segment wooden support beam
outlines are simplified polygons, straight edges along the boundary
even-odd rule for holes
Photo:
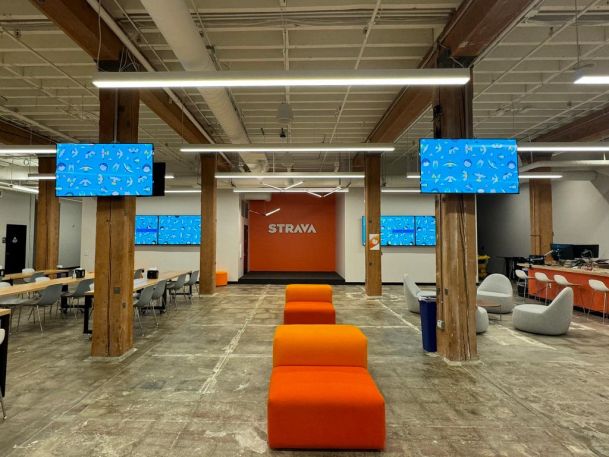
[[[426,56],[419,64],[419,68],[433,68],[437,59],[437,49],[449,49],[451,58],[460,58],[467,57],[466,61],[468,66],[516,22],[538,3],[538,0],[464,0],[443,31],[436,43],[428,52]],[[421,116],[430,106],[432,102],[432,93],[430,89],[422,87],[417,88],[411,87],[401,92],[372,131],[368,138],[369,142],[393,142]]]
[[[30,144],[35,145],[47,145],[55,143],[50,139],[38,134],[5,121],[0,120],[0,143],[7,145],[26,145]]]
[[[590,142],[601,141],[609,138],[609,105],[578,119],[561,126],[536,138],[535,141],[540,142]]]
[[[217,155],[201,155],[201,236],[200,259],[200,271],[199,288],[201,294],[209,295],[215,293],[216,265],[216,242],[217,220],[216,210],[217,202],[217,186],[215,177],[215,173],[217,166]]]
[[[444,194],[436,197],[437,238],[436,257],[437,309],[438,320],[443,322],[443,328],[437,328],[438,352],[448,361],[467,361],[477,358],[476,323],[476,305],[477,255],[475,195]],[[435,91],[434,112],[434,138],[471,138],[473,134],[473,82],[463,87],[439,88]]]
[[[97,202],[96,229],[94,317],[91,355],[97,357],[118,357],[130,350],[133,345],[133,304],[135,205],[135,197],[98,197]],[[100,107],[99,138],[100,142],[119,142],[134,143],[138,141],[139,101],[139,92],[135,90],[100,90]]]
[[[551,180],[530,180],[529,187],[530,209],[531,239],[531,254],[538,255],[543,255],[550,251],[553,240],[552,185]]]
[[[55,269],[58,263],[59,253],[59,235],[60,213],[60,204],[59,200],[55,195],[55,180],[41,180],[39,183],[39,191],[36,209],[35,244],[35,251],[34,266],[36,270]],[[56,161],[55,157],[40,157],[38,160],[38,169],[39,173],[55,173],[55,165]]]
[[[382,280],[381,257],[380,243],[377,250],[372,250],[369,241],[369,234],[375,234],[380,235],[381,197],[381,156],[376,154],[365,156],[365,206],[366,228],[367,237],[365,255],[365,282],[366,294],[369,296],[382,296]]]

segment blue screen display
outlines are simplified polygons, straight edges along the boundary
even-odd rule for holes
[[[381,228],[381,246],[415,246],[415,220],[414,216],[381,216],[380,222]],[[362,217],[362,244],[365,245],[366,235],[366,224],[365,217]]]
[[[163,245],[200,245],[201,241],[201,216],[189,215],[163,215],[159,217],[159,229],[158,244]]]
[[[58,144],[56,162],[56,193],[57,197],[78,196],[82,197],[99,196],[151,196],[153,191],[153,159],[154,153],[152,144]]]
[[[424,193],[495,193],[514,194],[519,192],[519,183],[517,145],[516,140],[500,139],[482,139],[478,140],[468,139],[420,139],[420,150],[421,190]]]
[[[415,219],[416,232],[415,237],[417,246],[436,246],[436,218],[433,216],[416,216]]]
[[[159,222],[159,217],[157,216],[137,215],[135,221],[135,245],[154,245],[158,244]]]

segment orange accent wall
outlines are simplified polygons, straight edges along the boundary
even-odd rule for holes
[[[303,271],[334,272],[336,268],[336,195],[331,195],[325,198],[319,198],[306,194],[272,194],[271,202],[257,201],[250,202],[249,225],[249,271]],[[269,224],[292,224],[295,228],[300,224],[313,224],[317,233],[278,233],[269,233]],[[257,214],[252,211],[264,214],[277,208],[282,208],[279,212],[267,217]]]

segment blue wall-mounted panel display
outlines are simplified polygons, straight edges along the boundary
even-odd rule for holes
[[[416,229],[415,238],[417,246],[436,246],[436,218],[433,216],[415,216],[415,225]]]
[[[135,221],[135,245],[154,245],[158,244],[159,222],[159,216],[141,215],[137,215]]]
[[[415,216],[381,216],[380,225],[381,223],[381,246],[415,246]],[[366,245],[366,222],[365,217],[362,217],[362,245]]]
[[[159,230],[158,245],[200,245],[201,241],[201,216],[195,215],[161,215],[159,218]]]
[[[515,194],[519,192],[519,181],[517,144],[515,140],[505,139],[420,139],[420,150],[421,190],[424,193],[463,193],[467,194],[486,193],[494,193]]]
[[[152,144],[58,144],[56,162],[56,195],[60,197],[75,196],[83,197],[106,196],[151,196],[153,189],[153,159],[154,153]]]

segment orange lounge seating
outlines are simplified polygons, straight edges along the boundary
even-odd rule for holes
[[[309,285],[294,284],[286,286],[286,294],[284,312],[284,324],[336,324],[335,311],[332,302],[332,287],[328,285]]]
[[[384,399],[367,370],[367,338],[357,327],[338,325],[291,325],[278,327],[275,335],[273,351],[273,370],[270,383],[268,403],[268,440],[270,448],[297,449],[383,449],[385,445],[385,406]]]
[[[219,270],[217,271],[216,272],[216,287],[225,286],[228,284],[228,272],[223,270]]]

